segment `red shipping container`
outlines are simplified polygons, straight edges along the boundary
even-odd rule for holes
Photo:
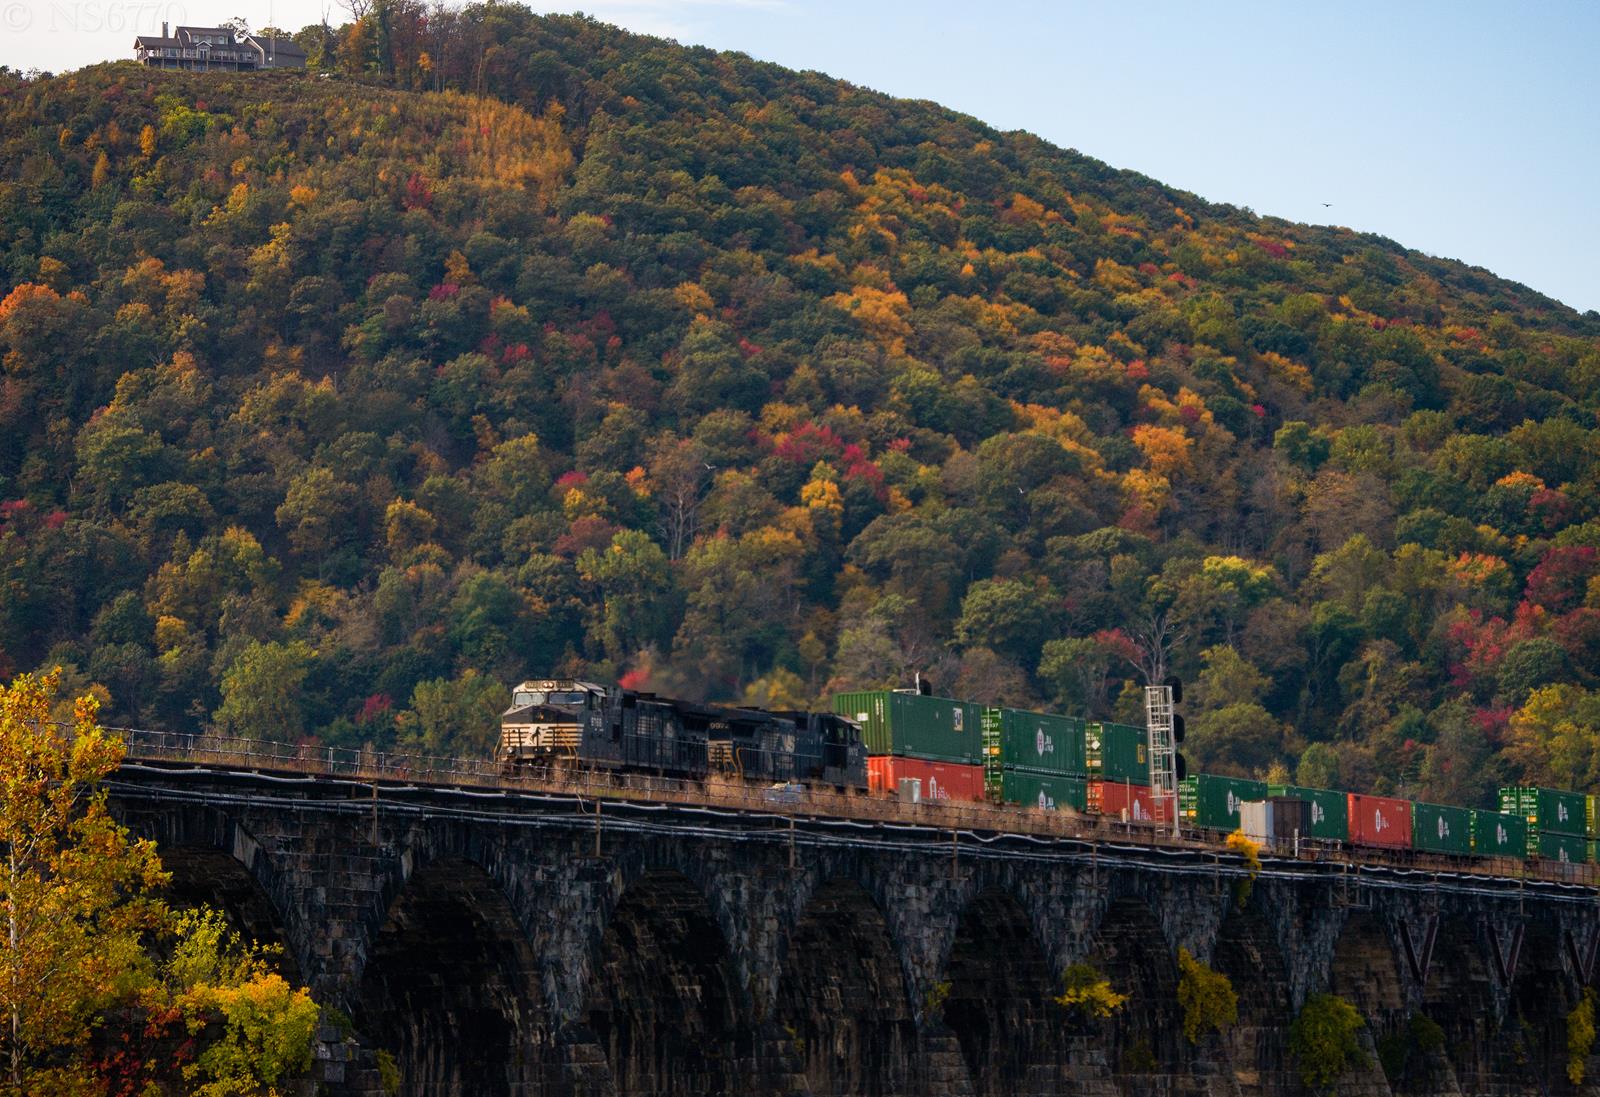
[[[1350,842],[1355,845],[1391,848],[1412,848],[1412,814],[1410,802],[1403,799],[1348,793],[1348,821]]]
[[[914,778],[921,780],[920,798],[924,800],[982,801],[984,797],[983,766],[935,762],[884,755],[868,757],[869,786],[870,790],[897,794],[899,779]]]
[[[1089,781],[1087,799],[1088,810],[1121,820],[1125,810],[1128,821],[1146,823],[1169,822],[1170,799],[1158,803],[1152,799],[1150,787],[1110,781]]]

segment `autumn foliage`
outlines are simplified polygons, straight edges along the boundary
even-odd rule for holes
[[[1175,672],[1191,684],[1189,760],[1208,771],[1315,775],[1319,782],[1477,804],[1502,780],[1599,783],[1600,322],[1480,271],[1348,231],[1262,218],[967,118],[827,79],[499,3],[452,9],[392,0],[346,26],[297,33],[313,64],[340,79],[149,72],[123,63],[43,79],[0,77],[0,671],[62,665],[70,692],[100,695],[113,722],[345,745],[483,753],[511,683],[547,671],[721,700],[814,705],[835,688],[906,684],[914,673],[973,698],[1138,719],[1141,682]]]

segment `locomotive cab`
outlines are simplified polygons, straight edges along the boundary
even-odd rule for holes
[[[511,705],[503,715],[497,757],[509,766],[543,765],[577,758],[583,725],[589,713],[604,706],[606,689],[596,684],[573,679],[525,681],[514,688]]]

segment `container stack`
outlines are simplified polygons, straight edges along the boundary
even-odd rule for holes
[[[1085,723],[1079,718],[1006,708],[991,708],[984,711],[985,770],[990,797],[1003,802],[1049,810],[1069,807],[1082,812],[1086,805]]]
[[[1262,781],[1202,774],[1188,777],[1179,783],[1178,806],[1180,817],[1187,825],[1229,833],[1242,828],[1241,808],[1245,802],[1266,800],[1269,790]]]
[[[903,780],[920,780],[920,800],[982,800],[984,796],[984,769],[982,763],[982,707],[976,704],[909,691],[879,691],[845,692],[834,697],[834,712],[859,723],[868,752],[868,781],[870,790],[899,794]]]
[[[1554,861],[1580,863],[1588,859],[1588,806],[1584,794],[1539,787],[1503,787],[1499,790],[1500,806],[1503,813],[1517,815],[1527,823],[1527,855]]]
[[[1587,860],[1592,863],[1600,863],[1600,857],[1596,857],[1600,850],[1600,796],[1589,794],[1584,796],[1586,809]]]
[[[1096,722],[1085,725],[1085,757],[1088,779],[1086,800],[1088,810],[1112,817],[1125,817],[1131,821],[1165,822],[1165,805],[1156,804],[1151,795],[1147,729],[1108,722]]]

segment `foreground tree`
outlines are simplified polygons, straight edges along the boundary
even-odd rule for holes
[[[133,992],[149,968],[142,937],[162,925],[166,910],[155,894],[167,882],[152,842],[132,839],[109,815],[100,781],[119,764],[123,748],[95,724],[97,704],[88,697],[78,700],[71,728],[52,723],[50,714],[59,672],[40,677],[24,675],[0,691],[0,838],[7,859],[0,869],[0,900],[5,920],[5,937],[0,942],[0,1059],[4,1062],[7,1095],[94,1093],[84,1061],[95,1017]]]
[[[152,842],[135,839],[110,816],[102,781],[119,765],[125,749],[96,723],[97,702],[90,696],[76,700],[70,725],[51,719],[60,671],[43,676],[24,675],[0,692],[0,904],[5,923],[0,953],[0,1097],[91,1097],[102,1094],[188,1092],[203,1097],[277,1097],[282,1079],[308,1069],[319,1010],[305,990],[292,988],[272,967],[272,951],[241,941],[214,910],[172,912],[159,897],[168,880]]]

